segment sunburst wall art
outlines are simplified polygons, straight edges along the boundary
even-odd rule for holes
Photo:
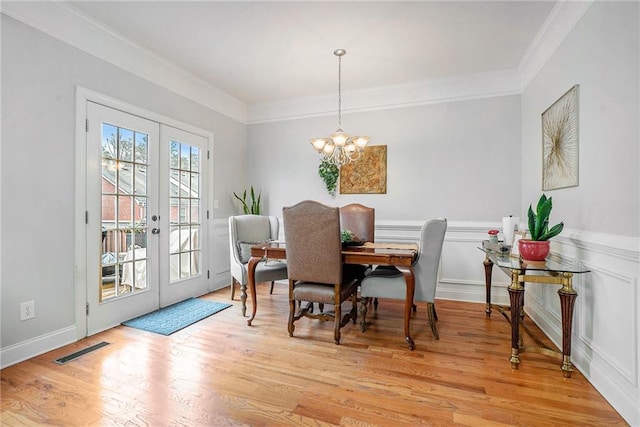
[[[578,85],[574,85],[542,114],[543,155],[542,176],[542,190],[550,190],[578,186]]]

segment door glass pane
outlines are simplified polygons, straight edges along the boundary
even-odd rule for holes
[[[141,196],[145,196],[147,193],[147,166],[137,165],[135,167],[133,184],[134,182],[134,194]]]
[[[180,160],[179,155],[180,146],[179,142],[171,141],[170,146],[170,167],[172,170],[179,169],[180,164]]]
[[[133,161],[133,137],[134,131],[122,128],[118,128],[118,133],[119,137],[118,144],[118,159],[122,160]]]
[[[102,202],[101,211],[102,233],[102,252],[100,294],[100,301],[112,299],[133,292],[137,292],[147,288],[146,273],[148,263],[146,251],[147,243],[147,184],[148,135],[103,122],[101,131],[102,147]]]
[[[200,206],[201,204],[199,191],[201,179],[201,150],[197,147],[178,141],[170,141],[170,166],[169,193],[171,233],[170,238],[170,282],[187,279],[201,274],[199,267],[200,253],[199,231],[201,224]]]
[[[135,159],[137,163],[142,164],[147,164],[148,142],[148,137],[146,134],[135,132]]]

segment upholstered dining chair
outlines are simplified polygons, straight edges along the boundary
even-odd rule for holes
[[[414,302],[427,302],[427,314],[430,326],[435,339],[439,339],[436,324],[437,316],[435,308],[435,298],[438,270],[440,262],[444,238],[447,227],[447,221],[443,218],[428,220],[421,228],[418,259],[414,262],[415,287]],[[367,299],[372,297],[376,298],[405,299],[406,291],[405,278],[399,270],[390,268],[378,268],[361,281],[361,300],[360,309],[362,332],[366,327]]]
[[[358,203],[352,203],[339,208],[340,218],[340,224],[341,230],[349,230],[361,240],[367,242],[374,242],[375,236],[375,209]],[[344,266],[348,273],[360,279],[364,278],[368,274],[372,271],[372,266],[357,264],[349,264]]]
[[[295,205],[283,208],[283,220],[287,258],[289,286],[289,301],[290,307],[288,323],[289,336],[293,336],[296,321],[303,317],[334,321],[334,344],[340,344],[340,329],[351,320],[355,325],[357,318],[357,295],[358,280],[352,277],[343,277],[339,208],[327,206],[315,201],[305,200]],[[323,304],[334,304],[334,313],[322,311],[314,314],[313,307],[314,303]],[[350,298],[352,302],[352,309],[342,317],[341,304]]]
[[[356,203],[352,203],[339,208],[340,216],[340,225],[342,230],[349,230],[362,240],[368,242],[374,242],[375,228],[375,209]]]
[[[251,246],[264,242],[278,239],[279,222],[276,216],[249,215],[229,216],[230,267],[232,277],[231,290],[231,299],[234,299],[236,283],[246,288],[248,281],[248,274],[247,265],[251,256],[250,251]],[[256,265],[255,278],[256,283],[263,282],[271,282],[270,293],[273,293],[274,281],[283,279],[287,279],[287,266],[285,262],[263,260]]]

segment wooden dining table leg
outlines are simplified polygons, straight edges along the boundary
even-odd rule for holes
[[[571,361],[571,346],[572,330],[573,314],[575,302],[578,293],[572,288],[572,273],[566,272],[563,275],[563,287],[557,292],[560,298],[562,327],[562,347],[563,359],[561,369],[565,378],[570,378],[573,370],[573,365]]]
[[[520,275],[525,273],[517,269],[512,269],[512,278],[510,286],[508,288],[510,299],[510,304],[511,340],[511,350],[510,361],[512,369],[517,370],[519,366],[520,362],[519,352],[520,348],[520,337],[519,333],[520,319],[519,313],[523,310],[524,296],[524,287],[520,281]]]
[[[410,325],[411,318],[414,299],[415,287],[415,279],[413,267],[396,266],[400,270],[405,278],[406,286],[406,293],[404,317],[404,327],[405,339],[411,351],[415,349],[415,344],[411,336]]]
[[[487,317],[491,317],[491,297],[492,277],[493,263],[487,255],[483,263],[485,275],[485,292],[486,302],[485,313]]]
[[[258,263],[262,258],[258,257],[250,257],[247,268],[248,272],[248,285],[250,293],[252,306],[252,312],[251,316],[247,321],[247,325],[250,326],[252,322],[255,317],[257,309],[257,299],[256,292],[255,273],[256,267]],[[246,294],[242,300],[243,301],[242,310],[243,316],[245,316],[246,310]]]

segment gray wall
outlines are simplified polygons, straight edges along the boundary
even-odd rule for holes
[[[220,208],[212,213],[214,217],[223,218],[233,213],[234,208],[228,195],[239,186],[243,187],[246,146],[246,126],[65,44],[2,14],[2,158],[1,163],[2,227],[1,313],[2,329],[1,344],[2,348],[75,325],[74,257],[75,113],[75,92],[78,85],[154,112],[214,132],[214,196],[220,200]],[[19,323],[19,303],[36,299],[36,319]]]
[[[579,22],[522,94],[522,216],[529,203],[535,203],[541,192],[542,154],[541,129],[541,114],[567,90],[575,84],[579,84],[579,186],[545,192],[554,200],[553,222],[563,220],[569,229],[553,240],[557,250],[565,257],[579,261],[590,269],[590,273],[574,276],[574,286],[578,294],[574,315],[572,359],[578,368],[630,425],[640,425],[640,370],[640,293],[638,289],[640,262],[638,239],[640,228],[640,178],[638,170],[640,157],[640,2],[594,2]],[[561,310],[555,286],[531,286],[527,285],[525,305],[530,316],[556,344],[561,343]]]
[[[505,96],[476,100],[472,100],[343,115],[343,129],[353,134],[365,134],[371,137],[371,145],[387,145],[387,195],[337,195],[334,199],[327,193],[317,172],[319,158],[308,141],[313,137],[327,136],[336,130],[337,116],[332,116],[250,125],[248,133],[248,182],[264,190],[266,210],[273,215],[281,216],[282,207],[310,198],[332,205],[341,205],[356,201],[376,208],[376,220],[421,220],[442,215],[452,221],[501,221],[502,216],[520,213],[520,96]]]
[[[568,228],[638,237],[640,232],[639,189],[639,129],[640,115],[638,2],[596,2],[524,92],[522,98],[522,216],[530,203],[535,203],[541,194],[541,159],[542,151],[541,128],[541,113],[575,84],[579,84],[579,186],[546,192],[554,201],[552,221],[563,220]]]

